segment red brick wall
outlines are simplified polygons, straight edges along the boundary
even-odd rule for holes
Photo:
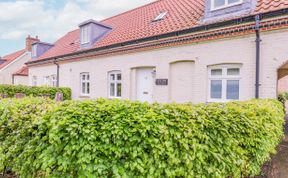
[[[32,51],[32,44],[36,43],[34,42],[38,42],[41,40],[39,40],[37,35],[36,38],[32,38],[29,34],[28,37],[26,39],[26,50],[28,51]]]

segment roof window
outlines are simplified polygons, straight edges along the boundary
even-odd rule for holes
[[[162,12],[152,21],[154,22],[162,20],[165,16],[166,16],[167,12]]]

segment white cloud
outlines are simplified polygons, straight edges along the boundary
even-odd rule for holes
[[[154,0],[81,0],[65,0],[64,6],[60,8],[53,8],[58,1],[24,0],[20,0],[15,2],[0,2],[0,24],[1,22],[0,31],[0,39],[8,39],[15,40],[24,39],[26,35],[30,34],[34,36],[38,35],[42,41],[53,42],[58,38],[68,32],[77,28],[78,24],[89,19],[101,20],[104,18],[123,12],[130,9],[153,1]]]
[[[0,39],[7,39],[5,40],[9,39],[7,40],[13,39],[11,40],[16,40],[20,38],[24,35],[25,35],[25,32],[23,31],[12,31],[5,34],[1,34],[0,36]]]

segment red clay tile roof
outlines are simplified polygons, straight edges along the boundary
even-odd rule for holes
[[[27,66],[26,65],[24,66],[19,70],[12,75],[16,76],[14,75],[19,76],[28,76],[29,70]]]
[[[101,47],[110,45],[139,39],[181,30],[192,28],[198,26],[203,25],[202,19],[204,18],[205,4],[205,0],[157,0],[157,1],[104,20],[100,22],[114,28],[106,36],[95,44],[93,48]],[[77,29],[68,33],[57,41],[54,46],[40,57],[39,60],[63,55],[75,52],[80,51],[79,29]],[[245,15],[249,15],[288,8],[288,0],[257,0],[257,5],[255,10]],[[164,11],[168,12],[164,20],[156,22],[151,22],[158,14]]]
[[[261,13],[271,11],[287,8],[288,6],[288,0],[258,0],[257,6],[255,11],[259,13]]]
[[[5,62],[0,65],[0,69],[4,68],[6,66],[15,60],[20,56],[26,52],[26,50],[24,49],[19,51],[18,51],[11,54],[7,55],[1,58],[7,61],[5,61]]]

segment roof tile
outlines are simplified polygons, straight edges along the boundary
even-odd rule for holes
[[[25,48],[24,50],[23,48],[22,50],[15,52],[11,54],[7,55],[1,58],[7,61],[5,61],[5,62],[0,65],[0,69],[4,68],[6,66],[15,60],[20,56],[26,52]]]
[[[94,48],[102,47],[110,45],[139,39],[181,30],[183,30],[204,24],[202,20],[204,16],[205,6],[205,0],[158,0],[151,3],[115,16],[101,21],[101,23],[111,26],[114,29],[92,47]],[[63,55],[75,52],[80,50],[79,29],[78,29],[68,33],[57,41],[54,46],[40,57],[39,60]],[[249,14],[254,14],[277,10],[285,8],[288,8],[288,0],[257,0],[257,4],[256,9]],[[152,22],[154,18],[166,10],[167,14],[162,21]],[[230,18],[238,18],[234,16]]]
[[[26,65],[24,66],[16,72],[12,75],[21,76],[28,76],[29,70],[27,66]]]

